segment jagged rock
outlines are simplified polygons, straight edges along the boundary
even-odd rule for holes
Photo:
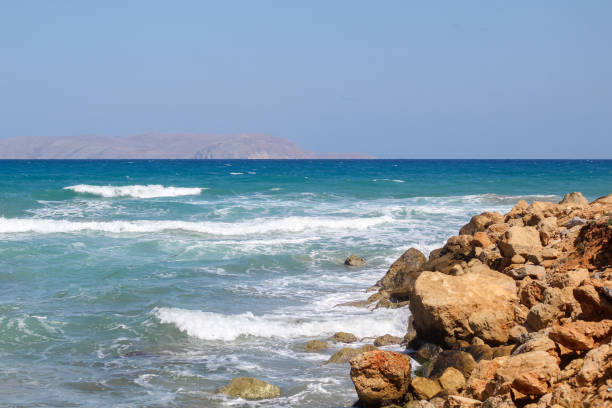
[[[580,385],[594,384],[598,381],[604,379],[612,379],[612,344],[604,344],[597,348],[589,351],[584,358],[582,365],[576,377],[577,383]]]
[[[385,335],[377,337],[374,342],[374,346],[379,347],[391,345],[399,344],[402,342],[402,338],[390,335],[391,334],[385,334]]]
[[[416,377],[412,379],[411,385],[411,389],[416,398],[428,400],[443,390],[440,384],[437,380],[433,380],[422,377]]]
[[[361,266],[365,264],[365,260],[362,258],[354,254],[351,254],[345,259],[344,264],[348,266]]]
[[[518,283],[518,294],[520,299],[520,303],[524,305],[529,308],[531,308],[542,300],[544,295],[544,292],[547,286],[544,282],[538,280],[534,281],[529,277],[527,277]]]
[[[581,192],[573,192],[565,195],[563,199],[558,203],[561,204],[572,205],[581,206],[585,206],[589,204],[588,200],[583,196]]]
[[[448,367],[442,374],[438,379],[439,383],[443,390],[452,393],[456,393],[460,391],[465,387],[466,381],[465,377],[460,371],[453,367]]]
[[[399,257],[391,266],[383,278],[382,278],[375,284],[383,289],[388,289],[397,288],[405,286],[412,286],[421,270],[421,267],[428,259],[418,250],[414,248],[410,248]]]
[[[332,355],[325,364],[341,364],[348,363],[352,359],[356,357],[365,352],[377,350],[374,346],[370,345],[365,345],[360,348],[351,348],[347,347],[340,350]]]
[[[508,229],[505,233],[503,238],[498,244],[501,252],[504,257],[511,258],[516,254],[527,257],[536,253],[541,250],[541,244],[539,232],[533,227],[525,227],[515,226]]]
[[[505,273],[516,280],[524,279],[525,277],[529,277],[534,279],[543,280],[546,275],[546,271],[544,267],[535,265],[529,265],[523,265],[519,267],[511,269]]]
[[[599,322],[573,321],[566,324],[553,326],[549,333],[549,337],[558,343],[571,350],[585,351],[590,350],[602,343],[609,342],[612,337],[612,320],[603,320]]]
[[[337,332],[332,336],[332,340],[336,342],[343,343],[352,343],[358,341],[357,337],[353,334],[344,332]]]
[[[526,395],[542,395],[549,392],[551,383],[555,381],[560,371],[555,357],[543,351],[534,351],[514,356],[502,357],[491,360],[483,360],[479,362],[468,380],[466,387],[467,395],[480,400],[484,400],[492,396],[503,395],[513,391]]]
[[[278,387],[261,380],[250,377],[240,377],[232,379],[226,386],[219,389],[219,392],[226,394],[231,397],[237,398],[241,398],[249,400],[259,400],[279,397],[282,393]]]
[[[585,318],[591,320],[598,320],[606,318],[612,318],[612,303],[606,296],[602,296],[594,285],[588,284],[584,284],[572,290],[575,298],[579,303]]]
[[[482,408],[516,408],[516,406],[509,395],[502,396],[494,396],[487,399],[483,402]]]
[[[312,340],[308,342],[304,345],[304,347],[305,351],[310,352],[317,352],[326,349],[328,346],[327,342],[322,340]]]
[[[350,362],[351,367],[350,374],[360,401],[363,407],[379,407],[383,401],[387,403],[400,400],[407,393],[411,378],[410,358],[402,354],[388,351],[375,350],[364,353],[353,359]]]
[[[436,272],[423,272],[416,281],[414,295],[410,302],[410,309],[414,318],[414,325],[420,337],[435,342],[444,338],[469,339],[475,335],[493,345],[507,342],[509,329],[514,325],[514,305],[518,303],[515,281],[482,265],[461,276],[451,276]]]
[[[532,330],[537,331],[544,328],[548,326],[562,315],[558,308],[544,303],[538,303],[531,308],[527,317],[527,324]]]
[[[461,372],[467,379],[476,365],[476,363],[472,355],[466,352],[457,350],[443,350],[438,356],[434,362],[430,377],[439,377],[447,368],[452,367]]]
[[[460,230],[460,235],[474,235],[475,233],[484,231],[492,224],[503,223],[504,217],[500,214],[496,212],[485,212],[481,214],[472,217],[469,223],[463,226]]]

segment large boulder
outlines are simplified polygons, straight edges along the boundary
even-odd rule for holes
[[[420,338],[439,344],[444,341],[448,346],[456,339],[469,339],[476,336],[490,344],[502,344],[508,340],[509,330],[514,325],[515,307],[518,303],[515,281],[506,275],[494,271],[483,265],[471,269],[471,272],[460,276],[452,276],[437,272],[424,271],[416,281],[414,293],[409,305],[414,319],[414,325]]]
[[[375,285],[386,290],[407,286],[411,287],[421,271],[421,267],[427,260],[424,254],[414,248],[410,248],[400,256],[391,266],[383,278],[381,278]]]
[[[499,242],[498,245],[503,256],[507,258],[511,258],[516,255],[520,255],[526,258],[537,253],[542,249],[539,231],[534,227],[527,227],[513,226],[506,231],[503,237]]]
[[[588,200],[583,196],[581,192],[573,192],[565,195],[563,199],[561,200],[559,204],[571,205],[576,206],[585,206],[589,204]]]
[[[515,395],[540,396],[549,393],[551,384],[554,383],[560,371],[556,358],[544,351],[534,351],[507,357],[500,357],[493,360],[483,360],[478,363],[467,383],[466,390],[468,396],[481,400],[498,395],[505,395],[512,391]]]
[[[498,223],[503,223],[504,217],[500,214],[496,212],[485,212],[483,213],[472,217],[469,223],[463,226],[460,230],[460,235],[474,235],[475,233],[485,231],[490,225]]]
[[[402,354],[388,351],[377,350],[364,353],[353,359],[350,362],[351,367],[350,374],[360,401],[363,407],[379,407],[383,402],[388,403],[400,400],[407,393],[411,378],[411,372],[410,359],[406,356]]]
[[[231,397],[237,398],[241,398],[249,400],[256,400],[274,398],[278,397],[282,394],[278,387],[261,380],[250,377],[240,377],[232,379],[226,386],[219,389],[219,392],[226,394]]]

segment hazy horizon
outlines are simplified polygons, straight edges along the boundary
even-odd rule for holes
[[[102,5],[73,2],[36,2],[5,4],[0,20],[2,59],[0,66],[0,140],[20,136],[123,136],[146,133],[266,134],[287,139],[307,150],[318,152],[359,152],[381,158],[456,159],[612,159],[612,54],[607,38],[612,38],[612,3],[601,1],[582,3],[548,1],[533,3],[476,2],[412,4],[396,1],[376,5],[366,2],[311,2],[299,5],[278,1],[217,3],[107,2]]]

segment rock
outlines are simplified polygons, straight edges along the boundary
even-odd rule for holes
[[[471,243],[474,247],[486,248],[492,245],[492,241],[491,240],[485,232],[477,232],[472,236],[474,237]]]
[[[304,347],[305,351],[310,352],[317,352],[326,349],[328,346],[327,342],[322,340],[312,340],[308,342],[304,345]]]
[[[457,350],[443,350],[438,356],[434,362],[432,371],[430,375],[432,377],[440,377],[447,368],[452,367],[461,372],[467,379],[476,365],[476,363],[472,355],[466,352]]]
[[[550,278],[549,282],[551,286],[562,289],[568,287],[573,289],[579,286],[584,281],[589,278],[589,274],[587,269],[582,268],[582,269],[573,270],[554,274]]]
[[[541,335],[533,338],[520,345],[513,350],[511,354],[514,355],[525,353],[533,351],[544,351],[550,354],[555,354],[556,347],[554,342],[550,338],[545,335]]]
[[[365,260],[362,258],[354,254],[351,254],[345,259],[344,264],[348,266],[361,266],[365,264]]]
[[[603,379],[612,379],[612,344],[605,344],[597,348],[589,351],[584,358],[583,363],[576,377],[577,383],[584,386],[585,385],[594,384]]]
[[[558,221],[556,217],[547,217],[542,220],[538,223],[537,228],[539,232],[542,245],[548,245],[553,237],[557,234],[558,228],[558,224],[557,226]]]
[[[542,329],[552,324],[555,320],[561,316],[561,312],[556,307],[543,303],[538,303],[531,308],[527,317],[527,324],[532,330],[537,331]]]
[[[500,346],[492,348],[493,358],[495,358],[507,356],[511,355],[511,354],[515,347],[515,345],[502,345],[504,346]]]
[[[580,371],[583,365],[584,360],[580,358],[576,358],[566,365],[560,373],[557,379],[557,382],[561,381],[565,381],[574,376]]]
[[[390,335],[391,334],[385,334],[385,335],[377,337],[374,342],[374,346],[379,347],[391,345],[399,344],[402,342],[402,338]]]
[[[524,326],[518,325],[517,325],[510,329],[509,336],[509,340],[513,342],[514,343],[519,343],[519,339],[524,335],[527,334],[527,330]]]
[[[604,294],[600,294],[596,287],[590,284],[584,284],[572,290],[574,297],[580,305],[583,314],[586,319],[593,320],[599,320],[607,318],[607,319],[612,318],[612,303]]]
[[[415,344],[413,344],[417,338],[417,333],[415,328],[414,327],[414,320],[412,315],[410,315],[408,319],[408,325],[406,333],[404,336],[402,344],[406,345],[408,348],[408,346],[412,346]]]
[[[482,359],[493,359],[493,351],[491,347],[485,344],[480,345],[471,345],[463,350],[467,352],[472,355],[472,356],[476,362],[480,361]]]
[[[540,251],[541,247],[540,234],[534,227],[523,227],[515,226],[508,229],[505,233],[503,238],[498,244],[501,252],[504,257],[511,258],[516,254],[527,257]]]
[[[493,396],[507,394],[512,391],[525,395],[540,396],[550,391],[550,384],[554,382],[560,372],[556,358],[543,351],[534,351],[514,356],[502,357],[491,360],[483,360],[478,363],[467,383],[466,388],[467,395],[480,400],[484,400]]]
[[[518,294],[520,299],[520,303],[526,307],[531,308],[542,300],[544,295],[544,292],[547,286],[544,282],[536,280],[536,282],[529,277],[527,277],[518,283]]]
[[[559,254],[557,250],[553,248],[548,248],[546,247],[542,249],[541,253],[540,253],[543,260],[553,260],[558,258]],[[539,263],[542,264],[542,262]]]
[[[585,206],[589,204],[588,200],[579,192],[573,192],[565,195],[563,199],[558,203],[561,204],[572,205],[579,206]]]
[[[458,370],[453,367],[448,367],[442,374],[438,379],[439,383],[443,390],[447,391],[454,394],[462,390],[465,386],[466,380],[464,375]]]
[[[523,279],[528,276],[534,279],[543,280],[546,275],[546,271],[544,267],[535,265],[522,265],[522,266],[509,270],[506,274],[516,280]]]
[[[233,398],[241,398],[249,400],[259,400],[279,397],[282,393],[278,387],[261,380],[250,377],[240,377],[232,379],[226,386],[219,389],[219,392],[224,393]]]
[[[575,216],[576,217],[572,217],[565,225],[566,229],[570,229],[577,226],[581,226],[585,224],[586,224],[587,220],[583,218]]]
[[[387,289],[398,288],[404,286],[412,286],[421,270],[421,266],[427,261],[427,257],[418,250],[414,248],[410,248],[399,257],[391,266],[383,278],[378,281],[376,285],[383,289]]]
[[[480,265],[467,274],[460,276],[451,276],[436,272],[423,272],[416,281],[414,295],[410,302],[410,307],[414,320],[414,325],[420,338],[436,343],[445,338],[469,339],[476,335],[490,344],[501,344],[507,342],[509,329],[514,325],[514,305],[519,303],[514,280],[498,272],[493,271],[484,265]]]
[[[478,408],[482,407],[482,402],[477,400],[457,395],[450,395],[445,402],[443,408]]]
[[[443,390],[440,384],[437,380],[432,380],[422,377],[416,377],[412,379],[411,385],[411,389],[416,398],[428,400]]]
[[[341,364],[348,363],[352,359],[356,357],[365,352],[377,350],[374,346],[370,345],[365,345],[360,348],[351,348],[347,347],[340,350],[332,355],[325,364]]]
[[[383,401],[387,403],[400,400],[406,393],[410,384],[411,374],[410,359],[403,354],[387,351],[376,350],[363,353],[350,361],[351,368],[350,374],[360,401],[363,407],[379,407]]]
[[[473,235],[477,232],[481,232],[486,230],[491,224],[503,223],[504,217],[500,214],[496,212],[485,212],[481,214],[472,217],[469,223],[463,226],[460,230],[460,235]]]
[[[428,401],[424,400],[412,400],[405,404],[403,408],[435,408],[435,406]]]
[[[549,331],[549,337],[558,343],[571,350],[583,351],[590,350],[602,343],[608,343],[612,337],[612,320],[603,320],[599,322],[573,321],[563,325],[556,325]]]
[[[523,264],[527,261],[526,260],[523,256],[516,254],[511,259],[511,263],[514,264]]]
[[[338,332],[333,335],[332,340],[336,342],[343,343],[352,343],[357,341],[358,340],[356,336],[350,333],[342,332]]]
[[[442,352],[442,348],[440,346],[430,343],[424,343],[418,350],[414,355],[414,359],[421,364],[428,361],[435,359]]]
[[[516,406],[509,395],[503,396],[494,396],[487,399],[483,402],[482,408],[516,408]]]

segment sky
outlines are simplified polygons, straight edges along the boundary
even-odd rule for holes
[[[384,1],[234,1],[133,1],[0,1],[0,139],[15,136],[127,135],[138,133],[263,133],[283,137],[315,152],[361,152],[383,158],[612,158],[612,1]]]

